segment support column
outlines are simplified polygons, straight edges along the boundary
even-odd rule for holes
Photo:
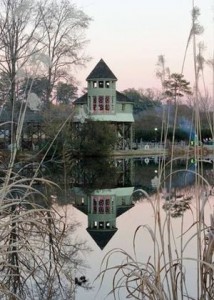
[[[125,127],[124,129],[125,126],[123,122],[122,125],[122,150],[125,150]]]
[[[130,148],[132,151],[133,139],[133,124],[131,124],[130,129]]]

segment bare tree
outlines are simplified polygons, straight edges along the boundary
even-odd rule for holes
[[[38,46],[41,41],[43,35],[41,31],[38,38],[38,26],[41,20],[41,14],[36,1],[30,0],[0,0],[0,5],[1,9],[0,14],[0,70],[4,75],[8,82],[8,90],[5,100],[11,108],[11,116],[10,120],[11,124],[10,131],[9,129],[11,145],[17,145],[17,127],[21,128],[21,121],[17,126],[14,121],[14,106],[18,97],[18,91],[21,75],[31,56],[38,51]],[[19,120],[21,120],[23,112],[26,110],[27,105],[21,105],[19,112]]]
[[[85,29],[89,26],[90,19],[83,11],[76,8],[76,6],[67,0],[63,0],[59,1],[51,0],[45,6],[41,6],[40,8],[42,15],[42,21],[41,25],[42,31],[46,32],[45,40],[43,41],[44,53],[48,62],[46,70],[47,78],[49,83],[46,95],[46,102],[47,104],[53,99],[51,94],[57,82],[63,78],[68,77],[68,73],[70,69],[71,65],[83,65],[89,58],[84,55],[82,51],[87,41],[86,40],[84,34]]]
[[[40,30],[40,38],[38,38],[38,27],[41,21],[41,13],[36,2],[32,0],[18,0],[14,1],[10,0],[0,0],[1,9],[0,16],[0,66],[2,71],[6,73],[10,83],[8,94],[11,105],[13,105],[16,99],[17,94],[16,92],[18,83],[20,76],[20,71],[26,64],[32,54],[38,51],[37,47],[43,35]]]

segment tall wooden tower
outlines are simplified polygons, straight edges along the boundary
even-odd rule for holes
[[[123,94],[116,90],[116,84],[117,78],[103,60],[101,59],[95,67],[91,72],[86,79],[88,91],[74,102],[75,106],[75,113],[74,122],[84,122],[88,119],[95,121],[105,121],[115,125],[115,128],[117,132],[118,140],[117,145],[117,149],[132,149],[133,133],[133,125],[134,121],[133,114],[133,102]]]

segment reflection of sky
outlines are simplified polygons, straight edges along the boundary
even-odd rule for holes
[[[117,224],[118,230],[102,252],[84,229],[87,225],[86,216],[77,210],[69,207],[68,219],[72,219],[72,215],[74,212],[76,218],[81,222],[83,221],[83,227],[78,232],[78,236],[87,240],[89,244],[94,250],[94,251],[86,256],[90,268],[85,275],[92,280],[93,280],[99,271],[100,264],[105,254],[113,248],[121,248],[133,256],[133,238],[136,228],[140,225],[146,225],[154,229],[154,212],[150,203],[146,200],[138,203],[131,209],[117,219]],[[137,239],[136,245],[138,260],[146,263],[149,257],[153,255],[153,244],[147,230],[145,229],[140,229]],[[104,299],[111,288],[112,278],[112,274],[109,274],[104,281],[96,299],[95,296],[100,282],[95,283],[95,289],[91,291],[84,291],[83,289],[79,289],[76,300],[80,300],[87,299],[87,300]],[[194,199],[191,206],[192,210],[185,211],[184,218],[184,231],[188,232],[183,236],[184,244],[195,231],[196,227],[190,228],[196,219],[194,211],[195,213],[196,204]],[[186,272],[186,280],[189,285],[189,292],[191,296],[196,297],[196,288],[197,280],[195,277],[196,263],[189,261],[185,262]],[[181,231],[181,222],[182,218],[172,219],[174,237],[177,247],[178,253],[180,253],[179,243],[179,239]],[[196,253],[196,245],[194,241],[191,241],[184,252],[184,257],[193,257]],[[209,224],[209,215],[212,211],[214,197],[212,196],[205,206],[205,223]],[[120,263],[122,258],[117,255],[111,259],[112,266]],[[161,208],[161,221],[163,226],[165,218],[165,213]],[[160,206],[162,206],[165,200],[161,199]],[[112,300],[114,296],[110,296],[106,298]],[[125,300],[125,294],[120,298]],[[164,236],[167,240],[166,230]],[[157,200],[152,203],[157,203]]]
[[[90,268],[86,272],[86,276],[92,282],[99,272],[101,263],[104,256],[109,251],[115,248],[121,248],[133,256],[133,238],[136,228],[140,225],[147,225],[154,229],[154,212],[150,203],[144,198],[143,202],[138,202],[131,208],[117,218],[116,223],[117,231],[102,251],[86,230],[88,226],[88,216],[83,213],[69,204],[68,207],[68,220],[78,220],[83,225],[76,231],[77,237],[87,241],[88,245],[94,250],[83,257]],[[191,172],[186,171],[186,161],[181,161],[176,164],[176,169],[183,169],[183,172],[175,172],[173,187],[177,186],[179,191],[179,195],[187,194],[187,196],[194,195],[194,181],[195,176],[194,172],[196,165],[194,161],[190,161],[188,166]],[[147,183],[151,186],[151,180],[157,175],[158,161],[154,158],[149,158],[149,163],[143,158],[135,161],[134,183],[133,186],[137,183],[137,187],[143,186],[146,188]],[[112,274],[108,274],[97,297],[95,297],[100,282],[95,282],[95,289],[90,291],[85,291],[79,287],[76,300],[81,300],[85,299],[90,300],[98,300],[103,299],[111,289],[112,278]],[[141,229],[138,236],[136,246],[138,256],[140,261],[146,262],[153,252],[153,246],[151,238],[146,230]],[[195,231],[195,227],[188,230],[195,221],[195,216],[194,212],[196,207],[195,199],[192,199],[191,210],[187,210],[184,214],[184,231],[188,231],[184,236],[184,244],[188,239]],[[196,268],[196,264],[189,261],[184,265],[188,266],[186,279],[190,284],[192,291],[190,288],[191,295],[195,294],[196,279],[192,273]],[[181,227],[181,218],[172,218],[175,242],[179,243],[179,239]],[[209,223],[209,215],[212,211],[213,201],[213,196],[206,206],[205,222]],[[193,240],[187,247],[184,256],[188,256],[193,255],[196,248]],[[165,212],[162,208],[165,201],[161,194],[160,201],[162,227],[165,219]],[[123,258],[118,255],[112,257],[111,261],[113,265],[119,264]],[[157,205],[157,200],[154,195],[155,189],[152,189],[152,196],[153,204]],[[120,298],[125,299],[125,294]],[[112,296],[106,298],[112,300]],[[164,237],[167,238],[166,230]],[[178,244],[178,251],[180,251]]]

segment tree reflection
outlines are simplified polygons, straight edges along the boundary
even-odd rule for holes
[[[83,187],[84,190],[89,192],[95,189],[102,189],[112,187],[116,187],[121,174],[118,170],[115,164],[114,160],[107,159],[103,158],[98,158],[96,159],[78,160],[74,166],[71,173],[74,180],[74,185]]]
[[[164,210],[169,212],[171,216],[171,217],[175,218],[183,216],[184,212],[190,209],[190,205],[192,197],[186,197],[182,196],[181,199],[174,199],[166,200],[162,207]]]

